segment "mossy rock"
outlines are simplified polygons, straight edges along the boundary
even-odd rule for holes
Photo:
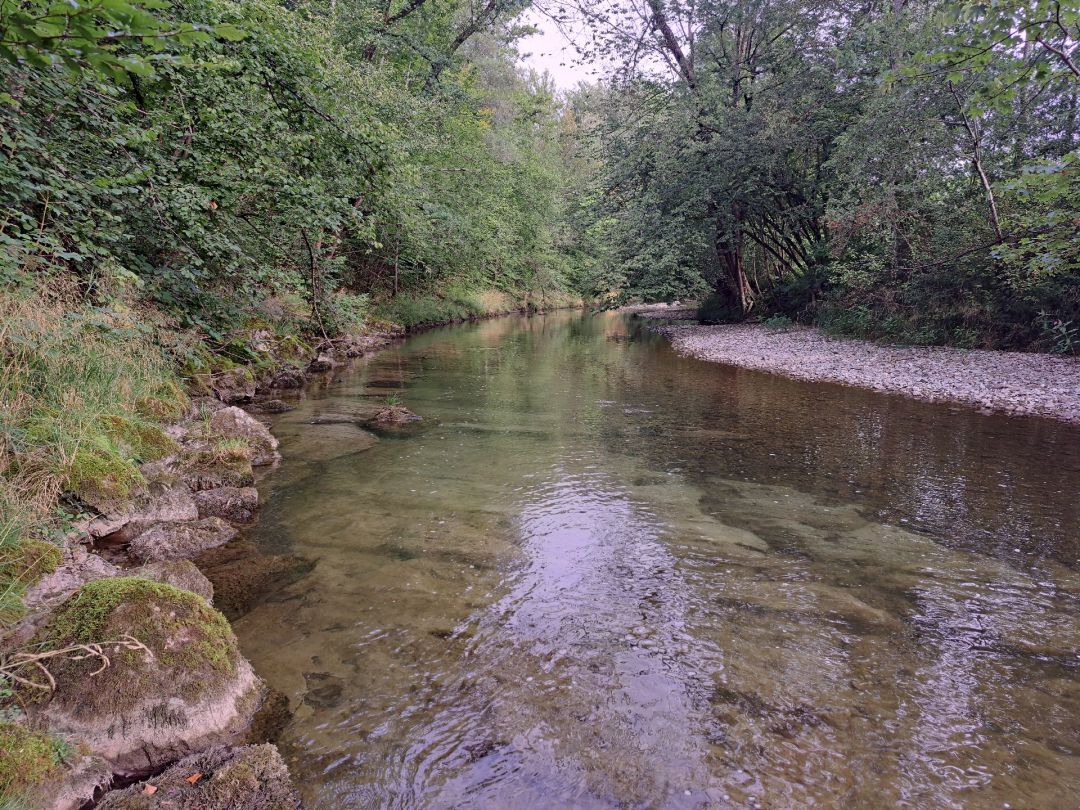
[[[187,757],[146,782],[106,794],[98,805],[99,810],[238,810],[293,810],[299,806],[299,797],[286,766],[275,746],[265,744],[233,748],[219,747]],[[148,792],[148,785],[154,789]]]
[[[157,425],[141,419],[113,415],[101,417],[105,431],[117,443],[124,454],[139,461],[152,461],[164,458],[179,451],[178,445]]]
[[[32,649],[53,650],[81,644],[99,644],[110,662],[103,668],[101,658],[58,656],[47,664],[57,684],[51,697],[22,687],[20,694],[32,717],[60,733],[85,741],[90,751],[105,758],[117,773],[133,775],[146,772],[207,745],[236,741],[243,735],[261,701],[262,687],[241,655],[228,622],[201,597],[168,584],[126,575],[87,583],[68,599],[30,641]],[[145,650],[115,643],[127,636],[139,640]]]

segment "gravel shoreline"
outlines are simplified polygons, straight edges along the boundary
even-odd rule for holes
[[[772,330],[757,324],[708,326],[659,326],[656,330],[669,338],[676,352],[700,359],[783,375],[800,380],[833,382],[930,401],[970,405],[987,412],[1041,416],[1080,425],[1080,358],[1065,358],[1042,354],[932,347],[907,347],[885,346],[858,340],[830,338],[813,329]]]

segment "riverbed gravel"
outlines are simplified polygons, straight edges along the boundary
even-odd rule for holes
[[[768,372],[803,380],[833,382],[935,402],[963,403],[990,412],[1040,416],[1080,424],[1080,358],[1058,357],[1044,354],[931,347],[904,347],[880,345],[859,340],[831,338],[813,329],[775,330],[756,324],[708,326],[662,326],[657,329],[668,337],[677,352],[700,359]]]

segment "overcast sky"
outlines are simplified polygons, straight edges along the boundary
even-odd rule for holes
[[[551,74],[559,90],[568,90],[573,88],[580,82],[591,82],[599,79],[599,74],[591,72],[597,69],[593,65],[578,65],[578,57],[575,49],[561,33],[550,19],[533,11],[528,11],[520,18],[520,22],[537,26],[540,30],[539,34],[521,39],[518,43],[519,51],[525,55],[522,60],[524,64],[542,73],[546,71]]]

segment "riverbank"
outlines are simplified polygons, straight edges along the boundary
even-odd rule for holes
[[[265,364],[259,377],[243,366],[212,376],[157,436],[162,450],[140,464],[127,491],[92,489],[81,492],[82,511],[23,596],[24,616],[5,630],[2,649],[3,677],[12,684],[6,720],[0,729],[0,797],[55,810],[73,810],[90,802],[114,808],[170,806],[223,808],[294,805],[299,801],[286,767],[272,742],[291,715],[287,699],[268,688],[239,650],[229,623],[273,588],[302,576],[314,562],[293,556],[262,553],[243,538],[257,519],[260,503],[255,481],[279,462],[278,441],[254,414],[289,411],[308,385],[321,383],[336,368],[389,344],[399,332],[344,337],[319,345],[306,362]],[[193,782],[187,779],[212,760],[215,772]]]
[[[282,457],[262,415],[293,410],[310,386],[321,386],[354,359],[376,352],[406,334],[402,326],[375,319],[366,330],[308,344],[259,329],[244,338],[247,352],[258,360],[241,366],[211,356],[203,369],[180,376],[166,365],[143,368],[129,359],[154,354],[154,342],[126,340],[109,348],[83,339],[80,352],[103,366],[101,390],[82,384],[80,398],[109,403],[111,410],[97,417],[108,453],[96,455],[87,475],[69,475],[55,484],[70,517],[24,524],[18,530],[30,538],[6,551],[39,561],[9,572],[12,617],[0,627],[1,677],[15,684],[8,720],[0,723],[0,805],[8,798],[58,810],[73,810],[91,800],[124,807],[131,797],[116,790],[131,783],[207,809],[240,807],[232,793],[219,802],[201,787],[164,789],[172,770],[207,757],[258,770],[247,799],[294,794],[288,772],[272,743],[291,715],[288,700],[267,687],[240,652],[230,626],[269,593],[309,572],[314,560],[260,551],[245,538],[257,521],[261,498],[255,485]],[[517,310],[515,299],[487,294],[483,305],[451,321],[478,320]],[[49,399],[70,375],[53,372],[23,419],[56,412]],[[524,307],[534,313],[577,303],[559,295]],[[49,350],[36,352],[54,366],[67,355]],[[34,320],[20,331],[56,337]],[[111,694],[115,684],[124,699],[97,700],[98,687]],[[167,408],[142,394],[168,390]],[[440,322],[413,322],[411,332],[439,326]],[[8,371],[32,367],[17,357]],[[120,741],[113,734],[118,722],[128,730]],[[103,653],[87,657],[78,652],[87,646]],[[70,749],[82,752],[75,760],[61,753]],[[164,726],[155,719],[164,711],[170,717]]]
[[[885,346],[858,340],[831,338],[814,329],[774,330],[758,324],[715,325],[670,325],[656,327],[680,354],[704,360],[772,373],[802,380],[839,383],[931,402],[955,403],[1012,415],[1032,415],[1080,424],[1080,359],[1026,353],[930,347]]]

